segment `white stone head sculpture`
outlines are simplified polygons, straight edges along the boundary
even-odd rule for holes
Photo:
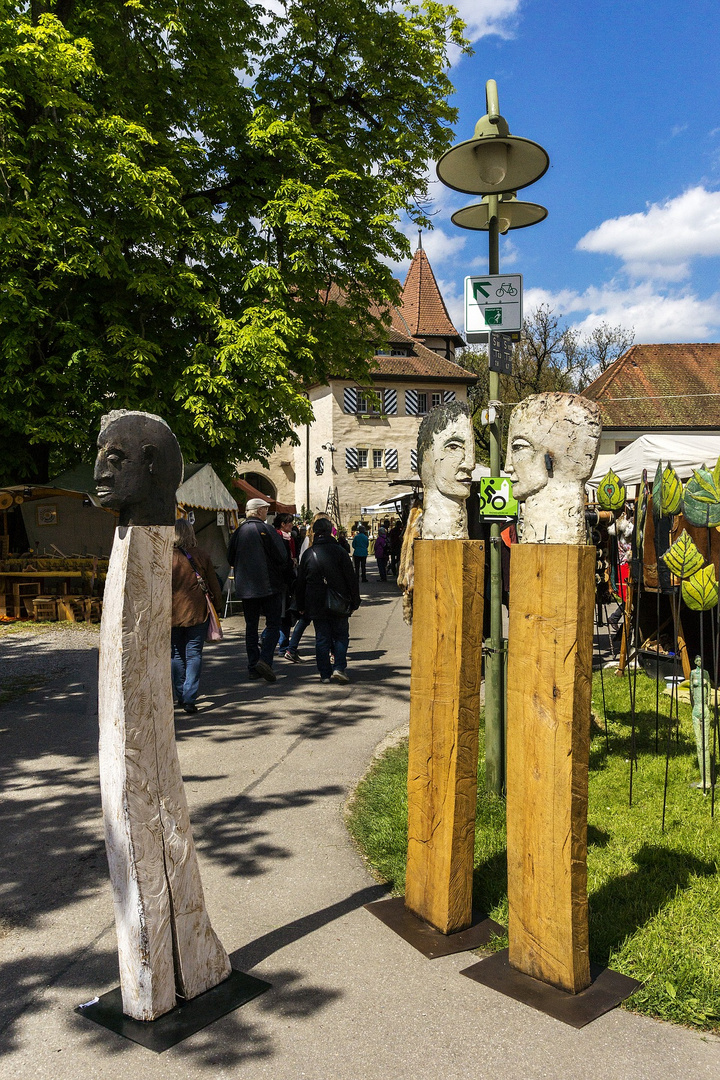
[[[513,494],[518,501],[525,504],[522,543],[584,544],[586,540],[584,488],[597,460],[601,430],[600,410],[596,403],[579,395],[550,392],[528,397],[517,405],[511,413],[505,470],[513,481]]]
[[[463,402],[454,402],[431,409],[419,428],[417,447],[418,471],[423,484],[423,513],[421,529],[423,539],[464,539],[468,538],[466,501],[470,493],[471,476],[475,463],[474,431],[468,408]]]

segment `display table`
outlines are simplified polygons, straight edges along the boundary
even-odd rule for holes
[[[25,617],[35,618],[35,602],[39,597],[56,599],[65,598],[71,599],[98,598],[102,595],[108,560],[82,557],[74,558],[44,558],[25,556],[0,560],[0,614],[17,618]]]

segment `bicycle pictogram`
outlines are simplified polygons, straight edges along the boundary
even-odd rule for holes
[[[496,296],[504,296],[502,295],[515,296],[518,294],[518,290],[513,286],[511,282],[505,282],[496,289]]]

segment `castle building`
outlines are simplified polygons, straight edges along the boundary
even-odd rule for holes
[[[379,401],[371,401],[366,388],[344,378],[332,378],[327,385],[316,385],[308,391],[314,414],[313,423],[296,429],[299,445],[283,444],[272,453],[267,468],[258,461],[242,462],[236,467],[241,486],[249,496],[252,490],[286,506],[304,507],[313,512],[334,510],[334,516],[345,525],[359,518],[362,508],[398,495],[403,488],[392,481],[406,481],[408,490],[417,479],[416,444],[421,419],[434,406],[454,400],[465,401],[477,377],[455,362],[455,349],[465,343],[451,321],[426,254],[421,245],[415,253],[403,287],[401,304],[394,309],[386,347],[375,355],[371,383]]]

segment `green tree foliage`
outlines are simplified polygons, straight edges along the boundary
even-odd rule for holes
[[[233,457],[263,456],[310,414],[304,389],[338,370],[356,379],[366,378],[373,342],[383,339],[387,303],[396,299],[396,286],[383,260],[400,259],[410,250],[396,223],[402,210],[421,222],[427,159],[439,156],[452,141],[446,48],[464,44],[455,11],[431,0],[402,7],[387,0],[286,0],[278,15],[245,0],[129,0],[112,5],[98,0],[34,0],[29,4],[0,1],[0,344],[0,481],[45,479],[49,471],[90,456],[101,413],[120,406],[158,412],[172,424],[188,457],[222,466]]]

